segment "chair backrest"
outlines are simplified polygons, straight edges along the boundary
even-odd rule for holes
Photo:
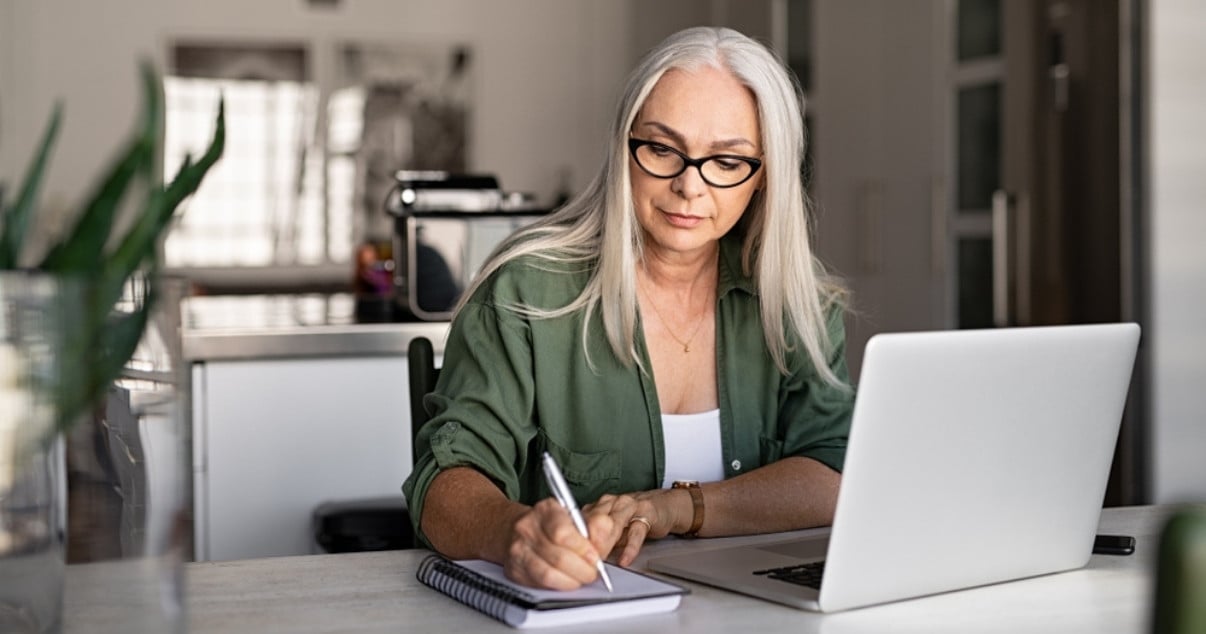
[[[434,350],[431,341],[425,337],[413,337],[408,345],[408,363],[411,422],[412,460],[417,459],[415,442],[420,429],[431,417],[423,406],[423,397],[434,389],[440,371],[435,367]]]

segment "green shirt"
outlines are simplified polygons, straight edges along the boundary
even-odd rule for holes
[[[438,471],[456,466],[472,466],[492,480],[511,499],[530,505],[550,495],[542,476],[540,456],[546,449],[557,459],[578,502],[592,502],[602,495],[660,488],[665,464],[660,408],[653,377],[636,366],[626,367],[612,353],[598,311],[594,311],[586,342],[592,369],[582,343],[583,311],[557,318],[534,318],[503,308],[517,303],[545,308],[564,307],[580,294],[591,274],[583,265],[556,265],[522,258],[507,264],[483,284],[453,320],[444,353],[444,364],[434,391],[424,399],[432,418],[418,433],[415,468],[403,486],[417,534],[427,490]],[[716,347],[721,439],[726,479],[789,456],[811,457],[838,471],[842,469],[853,404],[853,393],[824,384],[799,343],[787,353],[788,375],[780,374],[766,346],[754,282],[741,274],[739,241],[728,237],[721,242],[716,311]],[[829,313],[829,334],[834,344],[827,362],[837,376],[847,381],[844,329],[840,307]],[[637,328],[637,348],[645,368],[651,368],[642,332]]]

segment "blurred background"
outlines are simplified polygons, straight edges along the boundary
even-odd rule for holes
[[[1206,213],[1206,40],[1206,5],[1197,0],[532,0],[107,0],[5,0],[0,3],[0,188],[18,183],[55,100],[63,100],[67,114],[42,199],[46,205],[35,241],[61,231],[98,172],[133,125],[138,109],[137,59],[148,58],[166,75],[164,172],[173,173],[186,151],[198,152],[211,132],[217,94],[225,95],[229,130],[226,155],[185,209],[164,245],[165,262],[207,296],[333,294],[349,291],[358,246],[389,241],[396,227],[382,208],[397,169],[488,173],[530,203],[550,209],[584,186],[603,158],[604,138],[625,75],[642,53],[670,32],[696,24],[731,26],[770,45],[796,70],[806,94],[809,159],[802,168],[817,209],[816,247],[822,259],[854,290],[848,357],[856,377],[865,341],[876,332],[1120,321],[1139,321],[1143,339],[1107,498],[1109,505],[1206,499]]]

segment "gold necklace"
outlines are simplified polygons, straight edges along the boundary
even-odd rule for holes
[[[699,317],[694,328],[688,338],[684,340],[677,336],[672,330],[669,323],[661,313],[653,299],[652,295],[642,285],[638,284],[645,293],[650,305],[663,325],[667,333],[677,342],[683,346],[683,354],[690,353],[689,346],[690,344],[701,329],[706,312]]]

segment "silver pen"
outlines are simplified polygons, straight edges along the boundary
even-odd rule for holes
[[[547,451],[543,453],[542,464],[545,478],[556,499],[568,512],[574,525],[583,537],[590,538],[585,522],[560,469],[554,458]],[[600,576],[609,592],[613,592],[613,586],[601,559],[596,561],[596,566]]]

